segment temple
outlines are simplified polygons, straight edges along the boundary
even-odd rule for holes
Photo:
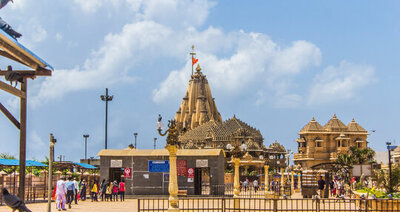
[[[337,158],[338,154],[348,152],[350,146],[356,146],[360,148],[367,148],[367,137],[369,133],[353,119],[347,126],[341,121],[335,115],[330,119],[326,125],[322,127],[313,117],[311,121],[301,129],[299,133],[300,137],[297,139],[298,145],[298,152],[294,156],[294,160],[295,164],[307,169],[314,167],[319,164],[330,163],[334,162]]]
[[[185,94],[177,112],[176,111],[175,119],[178,129],[182,133],[179,137],[180,144],[180,148],[185,149],[224,149],[227,157],[226,160],[228,165],[231,158],[230,152],[227,148],[228,143],[236,147],[245,143],[247,147],[246,152],[241,161],[241,165],[245,166],[246,171],[250,167],[259,169],[260,171],[265,164],[265,161],[269,161],[271,168],[278,170],[285,166],[285,156],[287,153],[284,147],[276,142],[268,148],[263,145],[263,137],[260,131],[239,119],[234,115],[230,119],[223,121],[211,92],[210,86],[206,77],[201,71],[200,65],[197,65],[196,71],[192,74]]]
[[[186,131],[194,128],[210,121],[213,121],[217,123],[222,123],[222,118],[217,108],[213,96],[212,98],[211,90],[206,77],[201,71],[199,64],[196,69],[196,73],[192,74],[186,93],[178,110],[175,116],[175,120],[177,124],[178,130]]]

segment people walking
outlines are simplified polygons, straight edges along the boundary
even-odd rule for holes
[[[80,199],[83,201],[85,201],[87,196],[86,197],[86,193],[87,187],[86,180],[82,180],[80,190],[81,190],[80,195]]]
[[[74,198],[74,194],[75,190],[74,183],[72,180],[72,177],[69,177],[65,184],[67,189],[67,203],[70,210],[71,208],[71,204]]]
[[[65,176],[61,176],[60,180],[57,181],[56,188],[56,194],[57,198],[56,203],[56,207],[58,211],[65,210],[66,210],[65,206],[66,202],[67,186],[66,188],[65,181]]]
[[[74,178],[73,182],[74,184],[74,190],[75,188],[74,192],[74,196],[75,204],[78,204],[78,200],[79,188],[79,183],[77,182],[77,178]]]
[[[257,192],[259,186],[258,183],[257,179],[256,178],[253,182],[253,185],[255,193]]]
[[[96,181],[93,181],[93,184],[91,186],[91,199],[92,203],[93,201],[97,201],[97,194],[98,190],[97,183]]]
[[[118,184],[116,180],[114,180],[113,185],[112,193],[114,201],[118,201]]]
[[[106,196],[106,181],[104,178],[100,186],[100,192],[101,200],[103,201],[106,199],[104,199]]]
[[[125,191],[125,184],[123,178],[119,184],[119,190],[120,200],[123,201],[124,201]]]
[[[322,176],[320,176],[320,180],[318,180],[318,185],[319,197],[323,198],[323,193],[325,186],[326,182],[325,184],[325,181],[324,181]]]
[[[106,198],[107,202],[108,200],[112,201],[112,191],[113,187],[111,182],[108,182],[106,185]]]

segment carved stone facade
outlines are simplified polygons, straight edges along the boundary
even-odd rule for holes
[[[298,152],[294,156],[294,161],[296,165],[301,165],[304,169],[309,169],[313,166],[323,163],[328,163],[336,161],[338,153],[346,153],[349,149],[350,146],[356,146],[360,148],[367,148],[367,136],[370,134],[353,119],[347,126],[343,122],[338,119],[335,114],[332,119],[328,121],[326,125],[322,127],[314,118],[306,125],[303,128],[299,133],[299,139],[297,139],[298,145]]]
[[[201,72],[201,68],[197,65],[196,71],[191,77],[186,93],[178,110],[176,113],[175,118],[177,125],[178,130],[182,131],[182,130],[186,131],[194,128],[210,121],[214,121],[218,123],[222,123],[222,118],[217,108],[209,86],[208,81],[205,75]]]

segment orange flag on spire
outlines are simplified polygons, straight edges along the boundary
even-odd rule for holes
[[[192,66],[196,64],[198,61],[198,59],[197,59],[192,56]]]

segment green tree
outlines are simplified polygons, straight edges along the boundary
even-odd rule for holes
[[[16,157],[8,153],[0,153],[0,159],[16,159]]]

